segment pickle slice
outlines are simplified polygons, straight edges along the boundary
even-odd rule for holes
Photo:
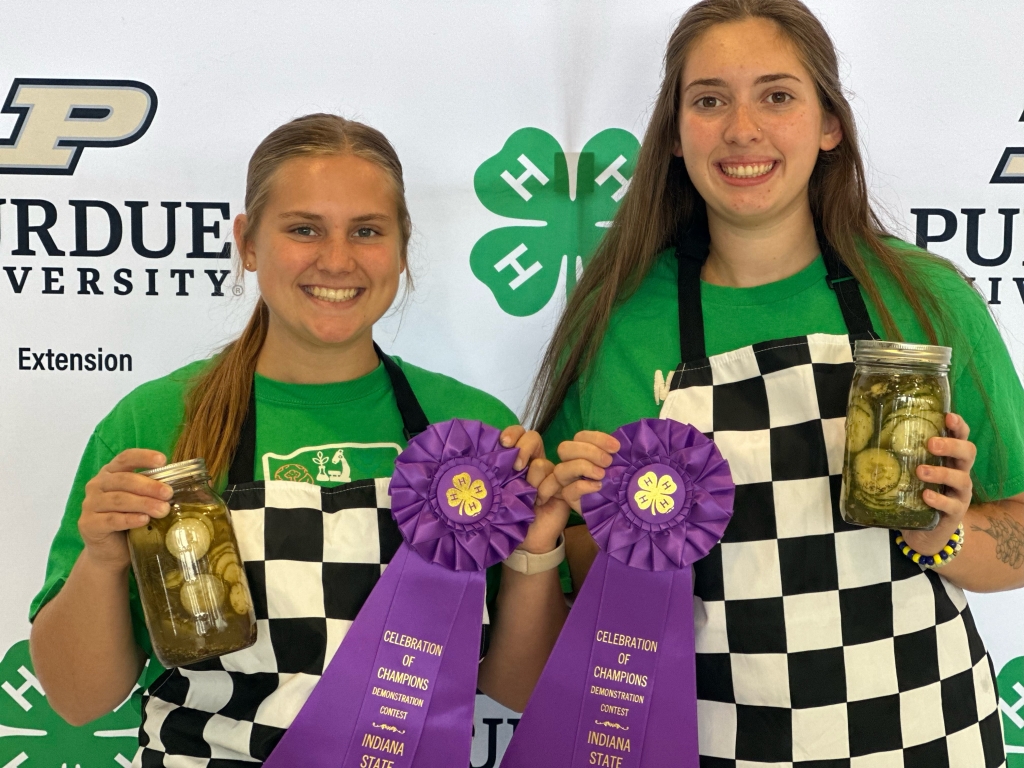
[[[208,531],[212,540],[215,536],[215,529],[213,521],[208,515],[201,512],[189,512],[182,515],[183,519],[193,519],[198,520],[204,524]]]
[[[239,560],[235,553],[229,549],[216,557],[211,556],[210,560],[213,572],[221,578],[225,578],[225,574],[228,568],[234,565],[237,569],[240,565]]]
[[[880,496],[874,496],[866,494],[861,489],[855,489],[852,496],[861,504],[865,507],[874,510],[884,512],[891,512],[896,510],[899,506],[897,498],[892,491]]]
[[[868,389],[868,394],[872,397],[878,398],[888,393],[890,386],[890,381],[880,381],[872,384]]]
[[[165,547],[179,560],[188,554],[195,560],[201,559],[208,551],[211,540],[211,535],[206,525],[198,520],[190,517],[179,520],[168,530],[165,539]]]
[[[903,454],[916,453],[925,449],[928,440],[932,437],[938,435],[939,431],[935,424],[929,419],[915,416],[902,418],[895,422],[892,431],[890,446],[893,451]]]
[[[164,577],[164,586],[168,589],[175,589],[181,586],[184,581],[184,577],[180,570],[169,570]]]
[[[236,584],[240,582],[242,578],[242,573],[240,565],[236,562],[231,562],[219,574],[224,581],[229,584]]]
[[[901,469],[900,464],[896,457],[889,451],[877,448],[870,448],[862,451],[853,458],[853,474],[855,483],[867,494],[871,496],[877,496],[891,490],[897,486],[901,477]]]
[[[886,419],[886,424],[894,419],[903,418],[921,418],[926,419],[934,424],[937,430],[942,431],[945,424],[945,415],[941,408],[937,409],[931,408],[920,408],[915,405],[903,405],[892,412]]]
[[[856,453],[867,447],[873,433],[873,420],[871,412],[856,404],[851,404],[848,412],[846,429],[848,450],[852,453]]]
[[[250,608],[250,604],[244,585],[237,583],[230,588],[229,599],[233,610],[238,614],[244,614],[248,612]]]
[[[221,605],[225,596],[225,588],[223,582],[215,576],[208,574],[200,574],[196,579],[185,583],[181,588],[180,593],[181,602],[187,611],[194,616],[199,616],[212,613]]]
[[[150,523],[143,527],[130,530],[128,536],[134,546],[138,548],[155,547],[163,546],[164,536],[153,523]]]

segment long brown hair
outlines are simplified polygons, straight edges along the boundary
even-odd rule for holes
[[[704,202],[690,180],[682,160],[672,154],[678,138],[681,78],[686,59],[697,40],[714,25],[758,17],[773,21],[792,42],[813,79],[822,109],[837,118],[844,138],[834,150],[820,152],[808,186],[812,215],[878,310],[887,338],[903,340],[865,263],[861,248],[871,252],[899,286],[932,344],[937,342],[936,329],[928,314],[942,318],[942,308],[935,294],[919,281],[905,251],[901,253],[883,239],[890,236],[870,204],[853,114],[840,82],[837,52],[827,32],[810,10],[799,0],[702,0],[684,14],[668,42],[661,87],[638,157],[628,193],[572,295],[544,356],[526,409],[541,432],[549,427],[573,382],[584,375],[596,355],[614,309],[637,289],[661,251],[671,244],[682,223],[689,222]]]
[[[257,361],[269,326],[269,309],[261,297],[240,337],[227,345],[191,385],[186,398],[183,428],[175,446],[173,460],[179,461],[197,457],[204,457],[211,477],[219,479],[227,470],[235,451],[248,405]],[[246,227],[242,237],[246,242],[255,234],[273,187],[275,172],[291,158],[332,155],[352,155],[373,163],[383,170],[393,184],[398,216],[402,263],[406,264],[411,222],[406,202],[402,167],[394,148],[382,133],[364,124],[328,114],[311,114],[294,120],[276,129],[261,142],[249,161],[245,195]],[[410,287],[410,277],[406,273],[406,286]]]

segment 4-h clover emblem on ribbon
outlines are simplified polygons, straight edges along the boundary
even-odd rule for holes
[[[474,177],[474,187],[481,204],[494,213],[523,223],[491,230],[478,240],[471,251],[470,263],[473,274],[491,290],[501,309],[514,316],[529,316],[541,310],[554,296],[563,267],[567,294],[576,283],[578,272],[585,267],[628,188],[640,144],[629,131],[608,128],[592,137],[575,158],[565,153],[556,138],[537,128],[522,128],[511,135],[499,152],[479,165]],[[570,185],[570,168],[575,165],[575,185]]]
[[[28,650],[28,641],[20,641],[10,648],[0,664],[0,766],[7,768],[42,766],[65,766],[69,768],[129,768],[138,746],[138,732],[140,720],[140,692],[136,691],[130,699],[113,712],[82,727],[71,726],[52,710],[34,673]]]
[[[452,487],[448,488],[446,494],[449,507],[458,507],[459,515],[476,516],[483,510],[481,502],[487,495],[487,490],[482,479],[473,480],[469,473],[460,473],[454,476]]]
[[[640,510],[646,510],[650,509],[651,513],[667,514],[675,508],[675,502],[672,495],[677,489],[677,485],[668,474],[659,477],[655,472],[649,471],[640,478],[638,483],[639,489],[635,494],[634,499]]]

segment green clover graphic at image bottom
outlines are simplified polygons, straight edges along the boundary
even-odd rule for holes
[[[474,275],[490,289],[502,310],[513,316],[529,316],[541,310],[554,296],[564,260],[567,293],[575,286],[578,263],[585,268],[608,224],[612,220],[632,177],[640,142],[629,132],[621,129],[606,129],[593,136],[575,158],[566,155],[558,141],[544,130],[526,127],[513,133],[498,153],[484,161],[475,172],[474,187],[479,200],[487,209],[500,216],[520,220],[524,224],[494,229],[481,237],[471,250],[470,263]],[[575,190],[570,185],[570,160],[575,159]]]
[[[999,708],[1001,713],[1007,756],[1007,768],[1024,768],[1024,655],[1011,660],[1003,667],[997,678],[997,689],[999,693]]]
[[[28,641],[20,641],[10,648],[0,663],[0,768],[117,768],[129,768],[138,746],[138,732],[140,721],[140,690],[115,711],[82,727],[71,726],[52,710],[35,675],[29,654]]]

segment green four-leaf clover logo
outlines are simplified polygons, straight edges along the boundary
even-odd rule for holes
[[[997,679],[997,686],[999,694],[999,705],[1002,715],[1007,755],[1007,768],[1024,768],[1024,655],[1011,660],[1001,670]]]
[[[639,142],[629,131],[608,128],[592,137],[576,157],[566,154],[556,139],[538,128],[522,128],[511,135],[497,154],[484,161],[475,172],[474,185],[478,198],[488,210],[505,217],[521,220],[522,224],[494,229],[479,239],[471,251],[470,263],[473,274],[491,290],[501,309],[514,316],[533,315],[553,298],[564,262],[567,293],[576,284],[577,273],[585,267],[626,192],[633,173]],[[575,185],[571,184],[570,167],[575,166]]]
[[[10,648],[0,665],[0,765],[4,768],[49,768],[63,766],[70,768],[129,768],[138,746],[138,732],[140,720],[140,692],[136,691],[130,699],[113,712],[83,727],[72,727],[51,709],[41,686],[35,676],[29,654],[27,641],[21,641]]]

